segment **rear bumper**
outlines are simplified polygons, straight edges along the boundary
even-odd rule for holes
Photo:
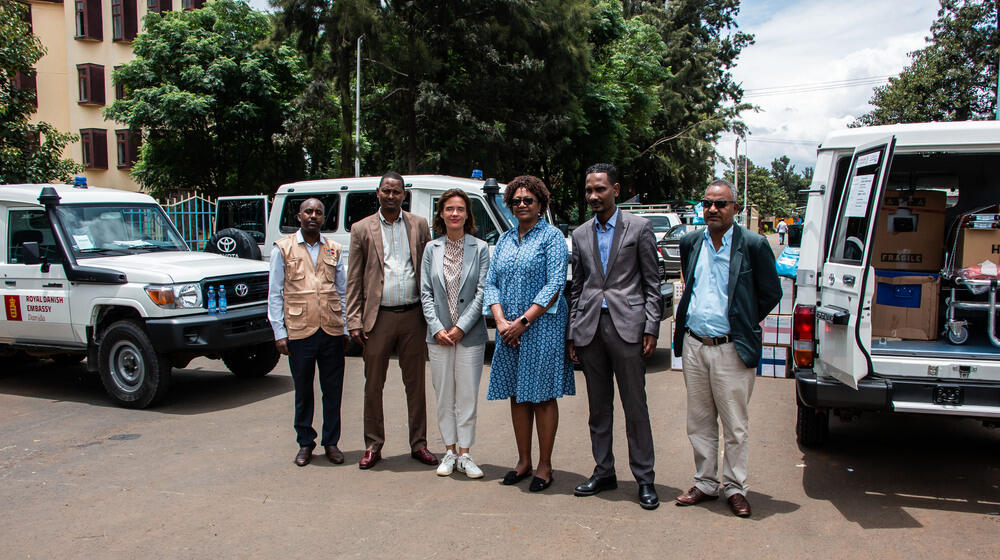
[[[151,319],[146,322],[148,333],[157,351],[163,353],[180,351],[197,353],[203,355],[213,354],[221,351],[274,341],[273,332],[267,317],[266,302],[216,315],[202,314],[164,319]]]
[[[1000,418],[1000,384],[992,384],[972,382],[957,382],[953,380],[910,380],[892,379],[870,376],[859,381],[857,391],[835,380],[818,377],[813,370],[796,368],[795,373],[797,394],[801,403],[811,408],[824,409],[847,409],[877,411],[888,411],[961,416],[980,418]],[[961,398],[958,404],[940,404],[935,402],[935,391],[940,387],[961,388]]]

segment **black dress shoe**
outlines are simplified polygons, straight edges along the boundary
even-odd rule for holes
[[[301,447],[295,457],[294,462],[297,466],[303,467],[309,464],[312,458],[312,453],[315,446],[309,446],[305,447]]]
[[[550,474],[549,480],[547,481],[537,476],[533,478],[531,483],[529,487],[529,491],[534,492],[540,492],[550,487],[555,478]]]
[[[594,474],[585,482],[577,486],[574,491],[574,495],[583,497],[587,496],[591,496],[605,490],[617,489],[617,479],[615,475],[603,477]]]
[[[528,469],[523,473],[518,474],[516,470],[508,471],[505,475],[503,479],[502,484],[507,485],[513,485],[523,480],[532,474],[532,470]]]
[[[643,509],[650,510],[656,509],[659,505],[659,499],[653,484],[639,484],[638,500],[640,505]]]

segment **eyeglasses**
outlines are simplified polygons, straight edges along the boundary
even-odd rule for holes
[[[711,208],[713,204],[716,208],[720,210],[724,209],[731,203],[735,205],[737,201],[731,200],[702,200],[701,203],[705,211]]]
[[[535,203],[536,199],[531,197],[517,197],[511,199],[511,206],[513,207],[522,205],[522,204],[526,206],[530,206]]]

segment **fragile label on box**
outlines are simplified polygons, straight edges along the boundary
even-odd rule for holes
[[[933,271],[940,270],[943,264],[943,247],[941,241],[944,237],[945,228],[946,194],[942,191],[920,190],[903,193],[897,190],[888,190],[877,215],[874,243],[873,263],[876,268],[894,270]]]

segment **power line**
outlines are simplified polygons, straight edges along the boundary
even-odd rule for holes
[[[751,97],[763,97],[804,93],[808,93],[863,86],[874,86],[887,84],[890,76],[876,76],[833,81],[808,83],[792,85],[748,89],[744,91],[744,98]]]
[[[764,137],[752,136],[752,135],[746,138],[749,143],[761,142],[768,143],[804,145],[816,145],[820,143],[818,140],[801,139],[799,140],[784,138]],[[726,136],[720,137],[720,141],[725,140],[732,140],[738,136],[732,135],[728,135]]]

